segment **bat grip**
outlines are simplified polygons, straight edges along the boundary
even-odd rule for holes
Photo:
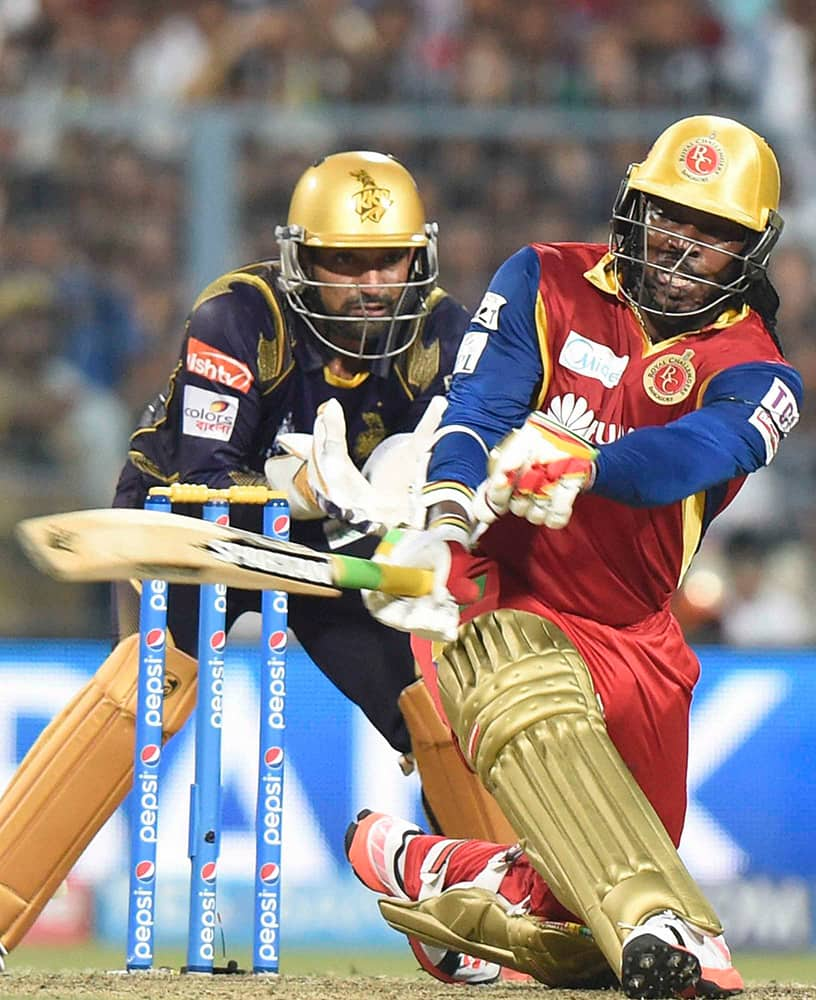
[[[377,591],[398,596],[417,597],[430,593],[433,589],[434,575],[432,571],[410,567],[377,563],[373,561],[350,556],[332,555],[334,567],[334,582],[337,586],[348,589],[363,589]]]

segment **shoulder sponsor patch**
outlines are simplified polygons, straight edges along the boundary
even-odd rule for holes
[[[786,384],[778,378],[774,378],[771,387],[761,400],[761,405],[771,416],[782,434],[788,434],[799,420],[799,412],[795,397]]]
[[[607,346],[596,342],[571,329],[561,350],[558,360],[561,366],[579,374],[600,381],[606,388],[613,388],[618,384],[629,362],[629,355],[618,356]]]
[[[251,370],[246,364],[218,350],[194,337],[190,337],[187,344],[186,367],[188,371],[214,382],[223,384],[244,394],[248,392],[254,380]]]
[[[454,375],[462,373],[467,374],[473,373],[487,343],[489,335],[483,331],[470,330],[464,335],[457,353],[453,371]]]
[[[781,438],[780,432],[768,412],[761,406],[757,406],[749,418],[749,422],[759,433],[763,440],[765,447],[765,465],[769,464],[776,454]]]
[[[492,291],[487,291],[484,296],[473,317],[473,321],[483,326],[492,331],[496,331],[498,328],[500,309],[508,302],[506,298]]]
[[[189,436],[229,441],[234,428],[239,408],[239,401],[235,396],[222,395],[194,386],[187,385],[184,389],[182,434]]]

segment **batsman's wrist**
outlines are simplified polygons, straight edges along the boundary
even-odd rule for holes
[[[454,514],[446,514],[428,521],[426,530],[431,532],[442,541],[457,543],[467,550],[470,549],[473,526],[468,520]]]

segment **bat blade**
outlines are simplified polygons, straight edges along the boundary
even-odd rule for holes
[[[252,590],[271,589],[316,596],[338,596],[340,592],[333,584],[333,557],[296,544],[280,542],[263,536],[177,514],[117,508],[62,513],[24,520],[15,527],[19,542],[31,561],[46,574],[65,581],[101,581],[157,578],[173,583],[220,583],[233,587]]]

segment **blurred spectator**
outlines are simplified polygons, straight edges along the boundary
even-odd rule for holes
[[[188,152],[201,146],[188,141],[214,101],[225,138],[236,127],[236,172],[221,181],[238,202],[239,232],[230,235],[245,262],[274,255],[273,226],[285,220],[289,192],[305,161],[340,148],[369,146],[393,153],[412,167],[425,196],[428,216],[441,222],[442,285],[474,308],[497,264],[528,240],[605,240],[617,180],[645,151],[638,116],[675,108],[738,114],[770,138],[782,158],[785,230],[772,273],[782,299],[779,330],[787,354],[804,376],[806,391],[801,423],[773,466],[749,483],[701,553],[690,615],[701,638],[715,636],[722,625],[710,595],[728,583],[728,536],[745,531],[763,534],[782,521],[799,545],[816,546],[816,266],[811,246],[816,224],[816,141],[811,136],[816,46],[816,6],[805,0],[565,0],[28,0],[0,3],[0,96],[23,96],[0,127],[0,282],[47,277],[56,310],[23,315],[50,345],[47,364],[21,359],[74,403],[88,388],[132,419],[159,387],[178,346],[192,289],[186,287],[189,222]],[[50,435],[0,436],[0,457],[37,476],[61,476],[64,460]],[[284,134],[279,109],[302,109]],[[784,558],[780,586],[795,586]]]
[[[735,534],[728,539],[725,548],[729,569],[729,580],[721,620],[722,640],[738,648],[763,646],[788,647],[812,643],[816,638],[816,624],[811,607],[812,588],[805,554],[794,545],[782,543],[764,533],[746,531]]]
[[[58,285],[42,273],[23,273],[0,280],[0,335],[3,345],[3,365],[0,374],[0,437],[4,476],[30,482],[39,491],[55,488],[68,492],[68,484],[85,506],[108,506],[111,500],[117,468],[117,458],[126,445],[130,418],[116,395],[90,383],[80,370],[61,356],[62,319]]]

